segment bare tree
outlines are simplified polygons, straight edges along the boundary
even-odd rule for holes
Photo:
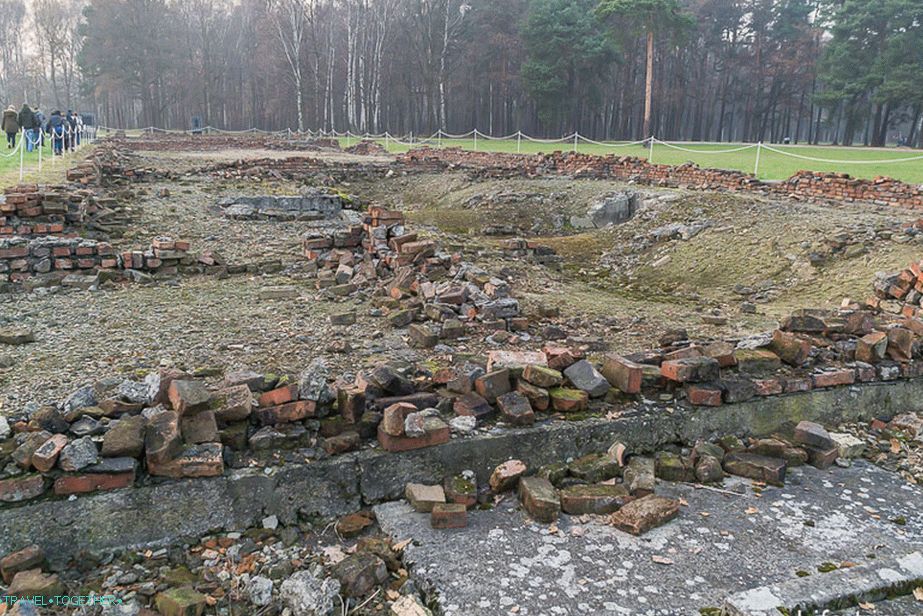
[[[311,0],[268,0],[269,6],[269,13],[289,68],[291,78],[296,92],[298,131],[302,133],[305,129],[304,114],[304,96],[303,51],[306,38],[308,21],[305,3]]]

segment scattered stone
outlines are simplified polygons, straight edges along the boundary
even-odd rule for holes
[[[211,399],[211,395],[202,382],[195,380],[184,380],[174,379],[170,384],[167,393],[169,401],[174,411],[181,415],[201,410],[207,407]]]
[[[748,453],[729,453],[723,461],[723,468],[727,473],[744,477],[780,487],[784,485],[785,474],[787,465],[783,459],[774,458]]]
[[[501,412],[503,419],[514,426],[521,426],[532,425],[536,419],[528,398],[516,391],[513,391],[497,397],[497,404]]]
[[[21,345],[31,343],[35,341],[34,333],[30,330],[20,327],[0,327],[0,344],[13,345]]]
[[[9,596],[24,597],[45,597],[46,604],[50,605],[51,598],[65,594],[65,587],[56,574],[47,574],[38,569],[31,569],[16,572],[5,594]]]
[[[555,488],[547,479],[537,476],[521,478],[519,482],[519,496],[523,506],[527,513],[538,521],[548,523],[556,520],[560,512],[560,498]]]
[[[41,569],[45,559],[45,552],[37,545],[32,545],[18,551],[11,553],[0,559],[0,571],[4,584],[10,585],[16,573],[23,571],[33,569]]]
[[[679,513],[680,501],[665,497],[651,494],[628,503],[620,508],[616,513],[612,514],[611,521],[616,528],[634,535],[639,535],[664,524],[676,517]]]
[[[433,506],[430,518],[431,527],[435,529],[441,529],[464,528],[467,524],[467,509],[465,505],[460,503],[438,503]]]
[[[365,529],[374,524],[374,521],[366,515],[360,513],[356,513],[342,517],[337,521],[336,528],[337,533],[342,537],[347,539],[355,537],[362,533]]]
[[[332,570],[333,575],[339,582],[344,596],[360,598],[370,593],[376,586],[388,580],[388,572],[385,562],[377,556],[369,553],[358,552],[349,556],[334,566]]]
[[[623,472],[623,482],[633,496],[645,496],[653,493],[655,486],[655,460],[651,458],[642,456],[632,456],[629,461]]]
[[[569,486],[562,489],[560,495],[561,508],[564,512],[572,515],[595,514],[607,514],[616,511],[631,499],[627,490],[623,484],[594,484]]]
[[[417,596],[413,595],[403,595],[390,605],[390,616],[433,616],[432,611],[427,608],[422,604]]]
[[[603,376],[589,361],[583,359],[576,362],[564,370],[564,374],[568,379],[576,388],[585,392],[591,397],[596,398],[604,396],[610,388],[610,384]]]
[[[428,485],[412,483],[408,483],[405,488],[405,497],[414,509],[419,512],[428,512],[432,511],[434,505],[438,503],[445,503],[446,499],[443,487],[439,485]]]
[[[534,364],[530,364],[524,367],[522,375],[523,380],[532,385],[546,389],[561,386],[563,383],[563,377],[561,372],[544,366]]]
[[[551,407],[556,411],[568,413],[569,412],[581,412],[586,410],[588,405],[588,394],[584,391],[573,389],[559,387],[552,389],[548,392],[551,403]]]
[[[501,493],[513,489],[517,484],[526,471],[526,466],[521,460],[508,460],[495,468],[489,479],[489,484],[494,493]]]
[[[340,584],[336,579],[330,578],[320,580],[309,571],[303,570],[295,573],[280,584],[279,594],[285,607],[291,610],[292,616],[328,616],[333,613],[340,590]]]
[[[89,437],[85,437],[75,440],[66,445],[62,450],[58,459],[58,464],[62,470],[70,472],[78,471],[97,462],[99,454],[95,442]]]
[[[601,373],[611,385],[628,394],[635,394],[640,393],[643,376],[643,369],[641,365],[614,354],[606,355],[601,372]]]
[[[845,433],[829,433],[830,438],[832,439],[838,448],[838,454],[840,458],[847,459],[859,458],[864,452],[866,445],[862,440],[851,434]]]
[[[246,585],[245,591],[251,604],[258,607],[264,607],[269,605],[272,601],[273,581],[268,578],[261,576],[253,576]]]
[[[797,424],[794,433],[794,441],[799,444],[808,446],[819,449],[828,450],[836,446],[836,444],[823,426],[814,422],[806,421],[802,421]]]

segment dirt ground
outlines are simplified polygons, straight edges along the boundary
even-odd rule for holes
[[[461,171],[352,181],[337,187],[362,201],[406,210],[412,226],[494,273],[509,278],[528,315],[556,306],[562,317],[543,320],[513,343],[526,350],[540,346],[548,323],[562,327],[571,339],[598,351],[605,348],[629,352],[650,346],[667,327],[686,327],[695,336],[726,339],[771,329],[779,317],[796,307],[835,307],[844,297],[867,298],[876,271],[897,269],[919,258],[921,237],[902,232],[900,226],[917,218],[904,210],[866,205],[813,204],[743,195],[641,188],[617,182],[566,179],[474,180]],[[294,194],[305,188],[297,182],[232,180],[189,174],[175,182],[146,182],[133,185],[136,220],[122,237],[112,240],[118,249],[142,246],[159,234],[190,240],[195,251],[217,250],[231,263],[279,262],[262,274],[187,277],[151,284],[105,285],[98,291],[47,289],[0,298],[0,322],[24,325],[35,331],[36,343],[0,349],[0,411],[15,411],[27,403],[58,399],[85,383],[113,374],[136,375],[165,364],[216,374],[235,367],[294,373],[315,357],[325,356],[334,369],[349,371],[382,358],[426,359],[374,313],[368,297],[322,300],[304,272],[299,240],[306,223],[226,220],[215,205],[221,198],[239,195]],[[212,162],[269,157],[314,156],[318,153],[234,150],[223,152],[138,152],[142,166],[186,172]],[[640,194],[635,218],[614,227],[588,231],[575,229],[570,221],[601,197],[629,189]],[[560,271],[503,255],[497,228],[553,246],[564,259]],[[434,359],[480,354],[492,342],[471,339],[437,350]],[[261,289],[282,285],[297,288],[297,299],[261,299]],[[330,327],[328,314],[354,308],[359,318],[354,326]],[[325,154],[333,159],[386,162],[388,158]],[[346,339],[352,349],[344,352],[330,343]],[[702,316],[727,318],[724,324],[705,323]]]

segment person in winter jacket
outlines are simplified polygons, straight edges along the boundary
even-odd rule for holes
[[[84,123],[82,117],[74,111],[73,116],[75,123],[75,140],[77,146],[80,146],[84,131]]]
[[[39,141],[39,147],[43,146],[45,142],[45,133],[47,129],[47,119],[44,113],[39,108],[35,108],[35,113],[37,133]]]
[[[26,147],[28,152],[32,152],[34,148],[39,142],[39,125],[35,114],[28,104],[24,103],[18,115],[18,122],[21,128],[25,131]]]
[[[64,116],[65,124],[65,142],[64,146],[66,150],[75,150],[75,144],[76,122],[73,111],[69,109]]]
[[[47,131],[52,140],[52,146],[55,155],[62,155],[65,143],[66,121],[59,110],[54,110],[48,120],[48,127]]]
[[[8,148],[10,149],[15,148],[16,136],[20,129],[18,121],[18,115],[14,107],[11,105],[3,112],[2,121],[2,128],[7,136]]]

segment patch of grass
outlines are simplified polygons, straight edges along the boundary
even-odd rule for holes
[[[49,183],[55,183],[63,181],[66,169],[81,161],[88,150],[86,144],[82,145],[80,150],[61,157],[52,157],[50,141],[46,139],[46,144],[42,151],[41,171],[39,167],[39,152],[37,147],[31,152],[22,152],[23,177],[22,182]],[[15,185],[20,183],[20,153],[5,156],[13,151],[0,147],[0,189]]]
[[[923,160],[889,164],[888,160],[900,159],[923,155],[923,151],[908,149],[830,146],[774,145],[770,146],[784,152],[814,158],[845,161],[841,163],[824,163],[804,160],[761,149],[758,178],[766,180],[783,180],[804,169],[825,172],[848,173],[855,177],[871,179],[882,175],[913,183],[923,182]],[[756,147],[732,153],[719,152],[751,144],[734,143],[710,144],[683,143],[677,145],[693,152],[677,150],[661,144],[653,146],[653,163],[676,165],[693,162],[703,167],[726,169],[753,173],[756,161]],[[471,139],[442,139],[442,147],[458,147],[469,150],[530,154],[574,150],[573,143],[537,143],[524,140],[518,144],[516,140],[502,141],[478,139],[477,144]],[[581,143],[576,147],[577,152],[599,155],[611,154],[632,156],[647,159],[652,151],[643,145],[626,145],[622,142],[613,142],[606,145]],[[389,141],[386,146],[391,153],[409,151],[410,146]],[[354,144],[357,140],[341,138],[341,145]],[[881,161],[874,164],[868,164],[860,161]]]

